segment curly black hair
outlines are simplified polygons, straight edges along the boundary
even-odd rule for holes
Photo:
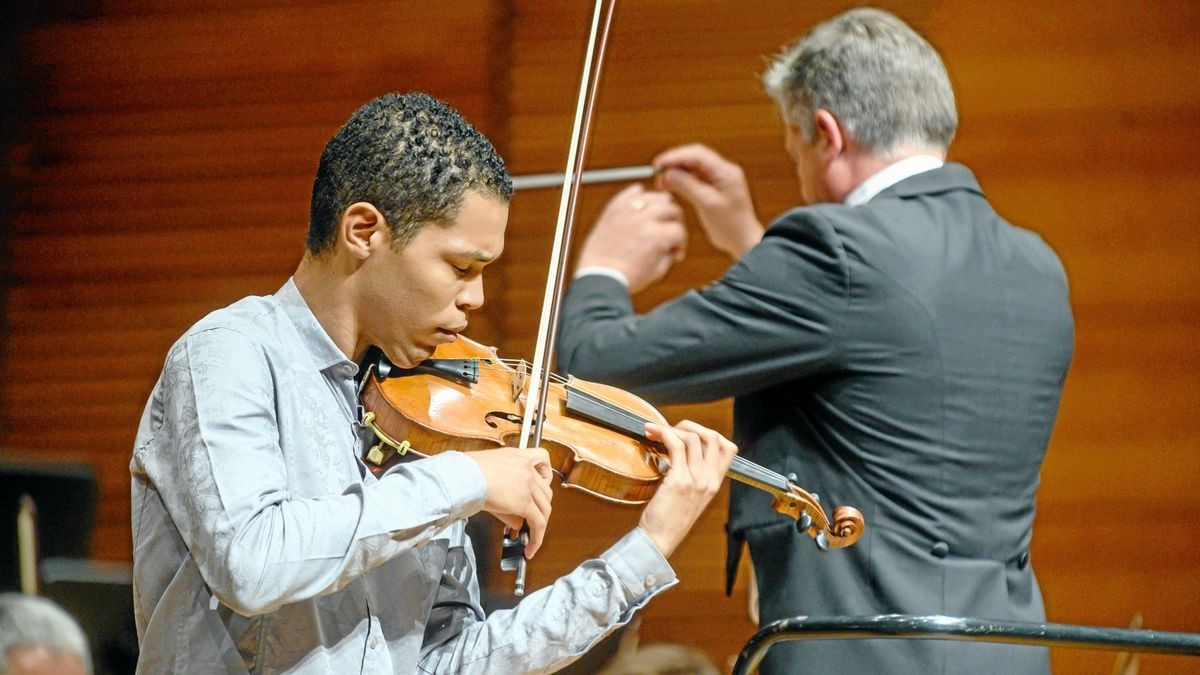
[[[370,202],[384,215],[397,247],[402,247],[428,222],[447,226],[455,220],[467,188],[507,203],[512,197],[511,179],[503,161],[489,141],[449,105],[423,93],[389,93],[361,106],[326,144],[314,181],[306,246],[310,254],[319,255],[333,247],[335,230],[343,212],[355,202]]]

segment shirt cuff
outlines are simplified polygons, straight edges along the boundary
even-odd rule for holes
[[[477,464],[463,453],[458,451],[446,451],[412,462],[402,462],[395,465],[381,476],[381,480],[394,472],[416,468],[428,473],[435,479],[449,505],[450,517],[455,520],[472,516],[482,509],[487,495],[487,484]]]
[[[603,266],[589,266],[577,270],[574,276],[575,279],[589,275],[598,275],[608,277],[619,282],[623,286],[627,289],[629,285],[627,277],[620,271],[614,268]]]
[[[636,527],[600,556],[614,572],[621,583],[627,602],[635,609],[639,608],[660,592],[678,583],[675,572],[658,548],[644,531],[640,527]]]

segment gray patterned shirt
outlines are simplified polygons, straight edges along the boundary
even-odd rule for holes
[[[356,422],[355,365],[331,342],[290,279],[274,296],[246,298],[201,320],[172,347],[142,417],[131,464],[135,611],[141,650],[138,673],[376,673],[449,672],[482,673],[547,672],[565,665],[626,620],[651,597],[675,583],[675,574],[647,536],[636,528],[602,555],[508,609],[481,620],[471,547],[461,521],[481,509],[487,488],[473,460],[451,451],[398,466],[377,480],[358,459],[367,435]],[[457,618],[455,632],[422,647],[428,617],[442,585],[460,580],[472,611]]]

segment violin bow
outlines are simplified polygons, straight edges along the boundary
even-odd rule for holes
[[[546,366],[551,362],[557,338],[558,319],[565,282],[566,260],[574,227],[580,187],[583,182],[598,181],[618,175],[654,170],[649,167],[626,167],[608,171],[605,175],[588,177],[583,169],[604,58],[617,0],[595,0],[590,30],[577,99],[566,169],[562,175],[562,190],[533,361],[529,373],[529,393],[523,415],[519,447],[540,447],[544,415],[550,382]],[[800,531],[811,536],[821,550],[849,546],[861,535],[864,525],[861,513],[851,507],[837,507],[830,521],[816,497],[782,477],[749,474],[735,471],[730,474],[736,479],[772,493],[776,497],[772,507],[778,512],[795,518]],[[524,594],[527,563],[523,553],[528,531],[524,528],[512,538],[505,537],[501,569],[518,572],[514,592],[518,597]],[[530,187],[538,187],[538,181],[531,181]]]
[[[562,178],[562,190],[534,355],[529,374],[529,394],[523,414],[519,448],[540,447],[544,417],[541,413],[547,404],[550,378],[545,375],[556,345],[558,316],[561,306],[562,290],[565,283],[566,261],[575,219],[586,151],[604,57],[617,0],[595,0],[577,99],[566,168]],[[523,596],[527,564],[523,552],[527,537],[524,529],[513,539],[505,538],[501,569],[516,570],[515,595]],[[602,11],[607,4],[607,10],[601,23]],[[534,394],[537,404],[531,406]]]

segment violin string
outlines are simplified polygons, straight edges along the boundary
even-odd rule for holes
[[[783,475],[736,455],[732,463],[731,468],[743,475],[775,487],[790,485],[790,481]],[[608,412],[623,417],[631,422],[645,424],[655,422],[631,411],[612,401],[591,392],[582,392],[603,406]],[[494,359],[501,363],[504,367],[493,365],[478,365],[478,370],[489,371],[498,371],[508,373],[515,368],[528,364],[522,359]],[[548,376],[555,382],[562,384],[568,382],[567,378],[551,372]]]
[[[512,374],[512,368],[508,367],[503,367],[495,365],[477,365],[478,371],[501,372],[508,374]],[[566,383],[569,379],[551,372],[550,377],[554,382],[560,383]],[[519,365],[523,362],[519,360],[499,360],[506,365]]]
[[[785,488],[790,482],[783,475],[736,455],[730,467],[741,474],[777,488]],[[585,392],[589,397],[594,399],[612,413],[622,416],[631,421],[645,424],[652,421],[624,408],[613,402],[591,393]]]

